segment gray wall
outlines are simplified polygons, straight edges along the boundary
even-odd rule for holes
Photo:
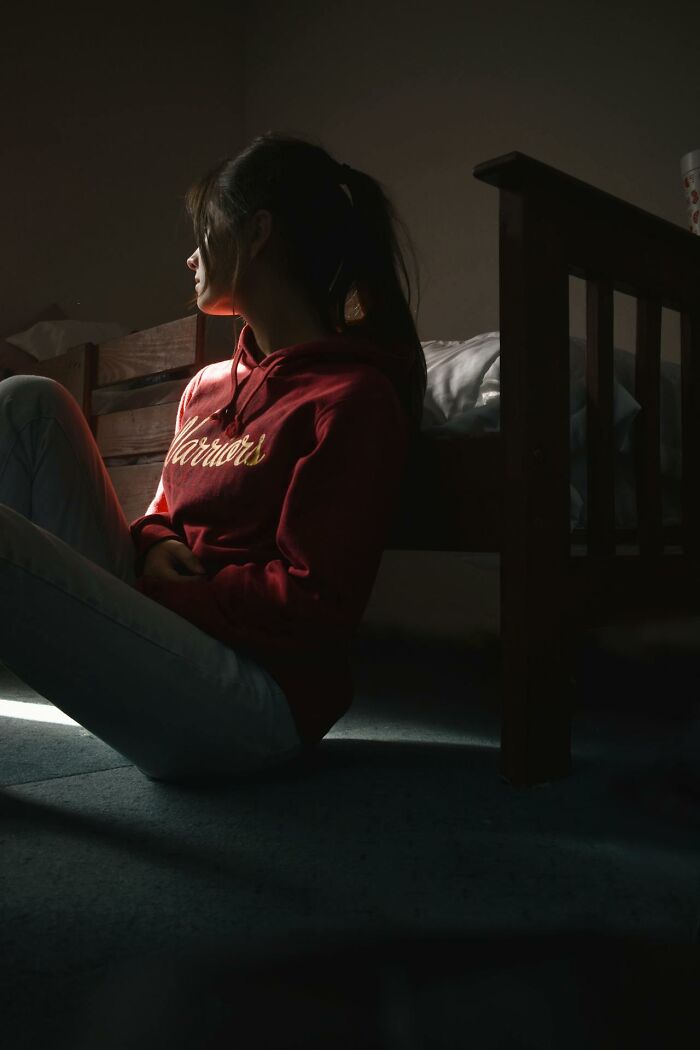
[[[232,2],[224,19],[195,5],[155,13],[150,5],[95,5],[81,16],[74,5],[34,10],[27,4],[3,18],[2,64],[3,112],[1,184],[3,204],[3,250],[0,260],[0,335],[14,333],[50,303],[57,303],[69,318],[118,322],[132,328],[145,328],[185,315],[194,282],[184,262],[195,246],[182,200],[188,184],[220,156],[236,152],[243,146],[242,5]]]

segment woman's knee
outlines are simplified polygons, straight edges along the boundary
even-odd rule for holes
[[[71,394],[63,385],[53,378],[45,376],[20,374],[8,377],[0,382],[0,395],[18,397],[35,400],[43,406],[51,403],[62,402],[67,398],[72,398]]]

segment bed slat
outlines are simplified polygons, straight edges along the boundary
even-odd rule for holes
[[[700,487],[698,471],[700,467],[700,311],[683,310],[681,314],[681,408],[682,442],[682,518],[683,549],[686,555],[695,559],[700,558]]]
[[[635,396],[642,408],[635,421],[637,508],[640,556],[655,557],[663,552],[661,471],[660,454],[660,399],[661,302],[658,298],[640,296],[637,301],[635,380]]]
[[[613,288],[610,281],[590,279],[586,283],[586,307],[587,343],[586,357],[587,379],[587,538],[589,554],[605,556],[615,553],[615,512],[614,461],[610,453],[613,443],[613,394],[614,372],[613,343]]]

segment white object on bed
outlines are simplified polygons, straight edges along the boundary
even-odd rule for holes
[[[422,426],[425,431],[450,431],[462,434],[496,432],[500,429],[500,332],[488,332],[464,341],[435,340],[423,342],[428,378]],[[634,397],[634,355],[615,347],[614,355],[613,412],[614,446],[616,453],[616,524],[623,529],[636,526],[636,503],[631,438],[632,424],[641,407]],[[586,527],[586,343],[584,338],[572,336],[569,341],[570,386],[571,528]],[[680,521],[680,499],[676,484],[680,479],[681,444],[680,439],[680,366],[664,360],[661,365],[661,468],[664,481],[664,523],[669,524]]]
[[[456,418],[470,418],[468,413],[477,403],[483,382],[500,354],[500,343],[499,332],[488,332],[466,340],[433,340],[422,343],[427,369],[428,382],[424,403],[423,428],[442,425]]]
[[[25,331],[5,337],[5,341],[29,353],[38,360],[46,360],[61,355],[71,348],[88,342],[97,344],[129,334],[131,330],[123,325],[115,322],[101,322],[66,320],[55,320],[38,322]]]
[[[444,427],[462,433],[478,433],[500,430],[500,332],[489,332],[465,341],[447,341],[435,340],[422,343],[428,376],[422,427],[428,430],[434,427]],[[586,394],[585,369],[585,339],[570,337],[570,445],[572,453],[585,446]],[[616,447],[621,451],[628,450],[630,425],[641,407],[628,390],[615,377],[614,384],[614,422]]]

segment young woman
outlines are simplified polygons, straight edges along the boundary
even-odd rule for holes
[[[234,158],[222,160],[189,190],[185,199],[198,247],[186,262],[196,278],[194,304],[205,313],[240,316],[245,321],[232,359],[204,367],[190,380],[180,400],[175,431],[156,494],[143,516],[127,524],[86,421],[71,394],[47,377],[14,376],[0,382],[0,595],[6,623],[0,636],[0,659],[20,678],[154,779],[185,781],[239,776],[293,760],[315,746],[349,707],[353,693],[348,646],[369,599],[422,413],[426,382],[425,359],[397,268],[408,278],[396,237],[394,210],[378,180],[334,160],[324,148],[307,141],[267,132]]]

